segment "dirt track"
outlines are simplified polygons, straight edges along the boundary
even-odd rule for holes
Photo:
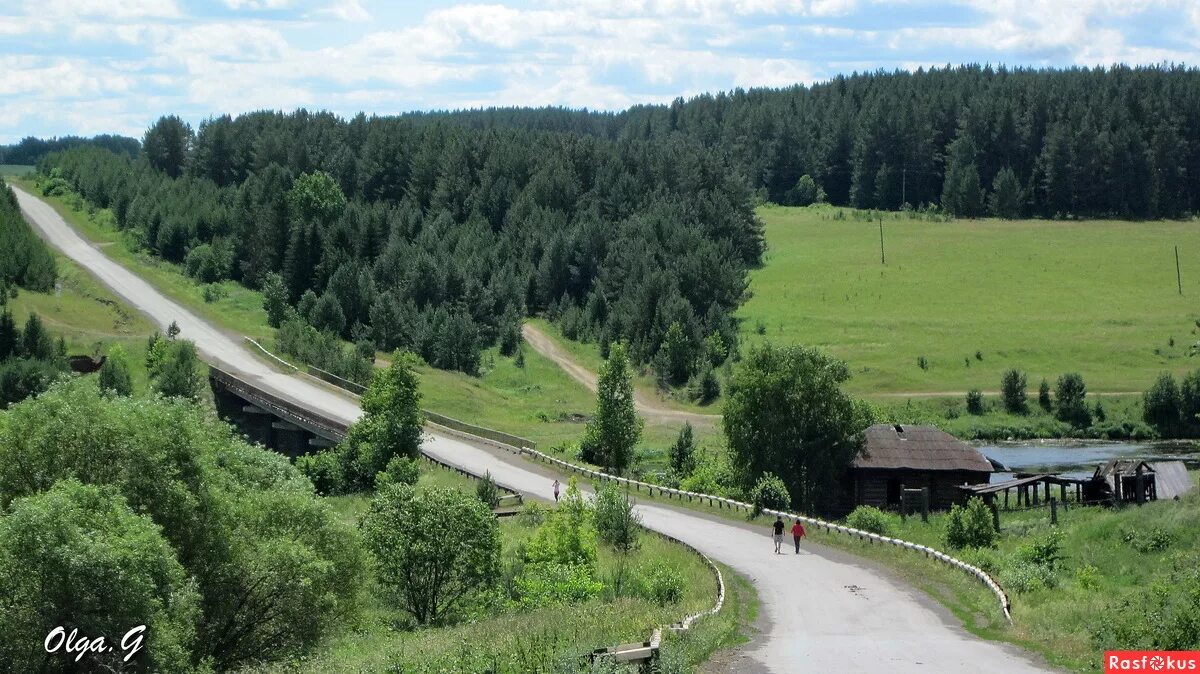
[[[525,340],[534,350],[556,363],[570,376],[593,392],[597,391],[597,375],[578,363],[552,339],[532,325],[524,324],[521,329]],[[721,416],[671,409],[664,407],[643,392],[635,389],[635,407],[640,414],[649,421],[665,423],[676,423],[689,422],[694,426],[713,427],[719,423]]]

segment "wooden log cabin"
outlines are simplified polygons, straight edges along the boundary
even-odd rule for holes
[[[896,509],[900,507],[903,490],[929,488],[929,506],[933,509],[947,509],[952,505],[963,501],[962,484],[987,483],[993,468],[992,463],[975,448],[932,426],[919,425],[877,424],[866,429],[863,449],[851,465],[848,476],[854,505],[868,505],[886,509]]]

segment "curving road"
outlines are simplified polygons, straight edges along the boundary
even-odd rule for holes
[[[966,632],[955,618],[924,595],[882,572],[835,552],[811,545],[802,555],[774,555],[768,532],[695,513],[658,505],[640,505],[639,509],[647,526],[674,535],[754,581],[762,606],[763,632],[737,654],[732,668],[740,672],[991,672],[1007,674],[1046,670],[1018,648],[978,639]],[[185,337],[194,340],[204,359],[236,372],[274,394],[351,422],[362,413],[353,400],[300,378],[276,372],[248,352],[237,338],[229,336],[165,296],[81,238],[49,205],[14,187],[22,210],[43,237],[160,326],[176,321]],[[479,471],[489,469],[498,482],[543,498],[548,495],[551,479],[539,466],[446,436],[433,434],[424,442],[425,451],[445,461]]]

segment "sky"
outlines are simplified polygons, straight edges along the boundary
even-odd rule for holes
[[[194,125],[211,116],[265,109],[322,109],[349,116],[361,111],[382,115],[414,110],[550,105],[609,110],[738,88],[818,83],[839,74],[972,63],[1054,67],[1168,63],[1200,64],[1200,0],[601,0],[532,0],[486,4],[423,0],[0,0],[0,144],[30,136],[117,133],[138,137],[161,114],[179,114]]]

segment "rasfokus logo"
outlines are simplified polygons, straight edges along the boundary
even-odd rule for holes
[[[1200,651],[1106,651],[1104,658],[1105,674],[1120,672],[1200,672]]]

